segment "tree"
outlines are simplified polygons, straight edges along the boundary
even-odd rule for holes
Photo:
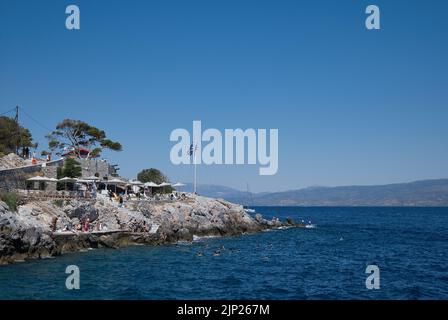
[[[18,152],[17,148],[34,147],[36,146],[33,142],[32,136],[29,130],[17,124],[15,120],[8,117],[0,117],[0,153],[5,154]]]
[[[60,179],[65,177],[74,178],[80,177],[82,174],[82,167],[81,167],[79,162],[72,158],[68,158],[64,160],[64,166],[62,167],[58,167],[57,170],[57,178]],[[58,190],[62,190],[66,188],[67,186],[71,189],[73,189],[73,184],[71,183],[66,183],[58,182],[57,186]]]
[[[77,158],[81,158],[81,148],[86,148],[90,150],[87,158],[99,156],[104,149],[109,149],[115,151],[122,151],[122,146],[119,142],[113,141],[107,138],[105,131],[79,120],[65,119],[56,126],[56,130],[47,136],[49,140],[49,149],[56,152],[56,154],[60,154],[67,149],[73,150]]]
[[[137,179],[142,182],[153,182],[157,184],[160,184],[164,182],[169,182],[169,180],[166,175],[164,175],[160,170],[153,168],[149,168],[151,169],[145,169],[139,172],[137,176]],[[173,191],[173,187],[165,187],[163,191],[167,192],[169,193]],[[163,190],[158,190],[161,191]]]
[[[81,176],[82,174],[82,167],[81,167],[79,162],[74,159],[70,158],[66,158],[64,162],[64,166],[62,167],[58,173],[58,177],[59,179],[65,177],[76,178]]]

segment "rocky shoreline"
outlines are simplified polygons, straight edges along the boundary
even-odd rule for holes
[[[19,206],[16,212],[11,212],[5,202],[0,202],[0,265],[28,259],[36,259],[57,256],[69,252],[81,251],[91,248],[117,248],[136,244],[157,245],[182,241],[193,241],[195,236],[229,236],[257,232],[268,229],[294,225],[292,221],[285,222],[266,220],[259,215],[253,217],[244,211],[243,207],[223,200],[190,195],[187,199],[180,201],[163,201],[159,202],[137,201],[127,202],[125,206],[119,207],[116,203],[105,198],[94,200],[32,201]],[[89,217],[91,225],[102,225],[101,231],[82,232],[62,231],[67,224],[75,225]],[[56,217],[56,232],[53,232],[52,227]]]

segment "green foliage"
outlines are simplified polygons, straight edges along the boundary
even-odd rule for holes
[[[137,179],[142,182],[153,182],[159,184],[163,182],[167,182],[167,178],[161,171],[157,169],[152,168],[150,169],[145,169],[139,172],[137,176]]]
[[[52,201],[53,204],[58,207],[62,207],[64,203],[64,200],[60,199],[56,199]]]
[[[153,182],[157,184],[160,184],[164,182],[169,182],[167,176],[163,174],[160,170],[153,168],[149,168],[151,169],[145,169],[139,172],[137,176],[137,179],[142,182]],[[171,187],[165,187],[163,188],[156,188],[155,187],[154,192],[158,193],[162,192],[171,193],[174,189]]]
[[[72,158],[66,158],[64,161],[64,166],[62,167],[58,167],[57,170],[57,178],[60,179],[65,177],[76,178],[81,176],[82,174],[82,167],[81,167],[79,162]],[[57,189],[60,190],[65,190],[66,188],[69,190],[73,189],[73,183],[69,182],[58,182],[57,185]]]
[[[97,156],[105,149],[109,149],[115,151],[122,151],[122,146],[119,142],[113,141],[107,138],[105,131],[88,124],[85,122],[79,120],[65,119],[56,126],[56,130],[47,136],[49,140],[49,146],[50,150],[54,151],[58,154],[61,154],[64,148],[75,149],[76,157],[81,158],[79,149],[83,147],[91,150],[88,157]]]
[[[0,195],[0,199],[8,205],[10,211],[15,212],[17,211],[18,201],[19,203],[19,198],[17,194],[16,193],[6,192],[1,192]]]
[[[60,173],[60,177],[57,178],[62,178],[66,177],[75,178],[80,177],[82,174],[82,169],[79,162],[72,158],[68,158],[64,160],[64,166],[61,168]]]
[[[34,147],[32,136],[29,130],[17,124],[14,119],[2,116],[0,119],[0,154],[16,153],[17,145],[19,148],[28,147]]]

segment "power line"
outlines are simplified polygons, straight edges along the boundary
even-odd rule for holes
[[[15,112],[16,109],[14,108],[10,110],[0,114],[0,116],[13,112]]]
[[[47,133],[51,133],[53,130],[49,128],[45,125],[41,123],[41,122],[37,120],[24,110],[23,107],[20,107],[21,110],[23,114],[24,114],[33,121],[41,127],[47,131],[49,132]]]

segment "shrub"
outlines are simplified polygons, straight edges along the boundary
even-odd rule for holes
[[[149,169],[145,169],[139,172],[137,176],[137,179],[142,182],[153,182],[157,184],[160,184],[164,182],[169,182],[168,177],[161,172],[160,170],[153,168]],[[174,189],[170,186],[166,186],[168,187],[160,188],[155,188],[152,193],[171,193]]]
[[[64,203],[65,202],[61,199],[56,199],[52,201],[53,204],[58,207],[62,207]]]
[[[16,193],[8,192],[0,192],[0,199],[8,205],[10,211],[15,212],[17,211],[18,203],[19,199],[17,194]]]

